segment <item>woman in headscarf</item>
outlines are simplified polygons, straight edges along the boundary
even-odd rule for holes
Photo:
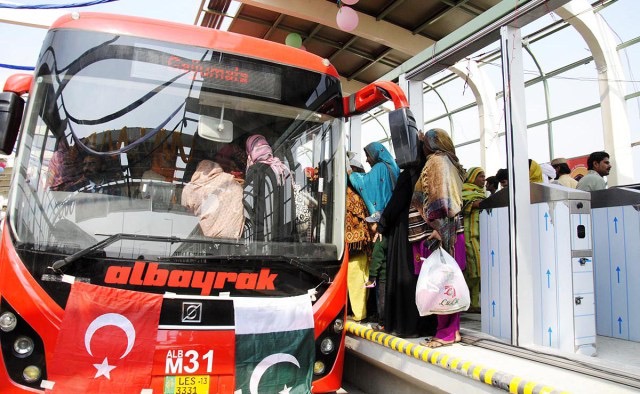
[[[423,147],[427,161],[423,169],[419,180],[424,194],[422,212],[423,216],[433,231],[427,240],[438,239],[443,249],[456,259],[461,269],[464,270],[464,245],[456,245],[461,219],[459,215],[462,209],[462,185],[465,173],[456,155],[453,143],[447,132],[441,129],[431,129],[423,136]],[[435,336],[430,340],[420,342],[424,346],[434,348],[460,341],[460,313],[445,315],[437,315],[438,325]]]
[[[378,142],[372,142],[364,147],[366,158],[372,169],[367,173],[360,173],[350,172],[349,179],[351,183],[363,199],[371,216],[382,211],[388,202],[400,172],[394,158],[384,146]]]
[[[539,164],[535,161],[531,159],[529,159],[529,178],[530,182],[535,183],[543,183],[543,174],[542,169]]]
[[[244,179],[244,174],[248,159],[247,155],[244,149],[234,143],[225,145],[217,152],[214,160],[222,167],[224,171],[232,175],[237,179],[240,180]]]
[[[351,184],[364,201],[370,216],[367,220],[374,223],[378,221],[390,198],[399,176],[400,171],[394,159],[387,149],[380,142],[372,142],[364,147],[366,158],[372,170],[365,174],[353,172],[348,168],[349,178]],[[384,330],[384,303],[385,297],[387,241],[386,236],[374,242],[369,270],[369,279],[366,286],[370,288],[376,287],[376,294],[378,318],[377,329]]]
[[[386,283],[384,316],[385,330],[393,335],[405,338],[433,335],[436,327],[436,316],[421,317],[415,305],[415,291],[417,282],[410,239],[411,230],[410,223],[410,203],[414,193],[414,189],[426,160],[420,143],[417,148],[420,160],[416,165],[409,166],[402,171],[399,176],[391,197],[380,217],[377,231],[387,239],[388,244],[386,258]],[[420,214],[416,212],[421,219]]]
[[[369,215],[363,200],[355,190],[348,183],[347,187],[346,210],[346,220],[345,237],[349,252],[348,274],[347,283],[349,300],[354,321],[363,321],[367,316],[367,298],[368,290],[364,285],[368,278],[368,265],[373,236],[370,225],[365,219]],[[354,159],[351,159],[350,164],[352,171],[359,173],[365,173],[361,163]]]
[[[218,163],[208,160],[202,160],[198,165],[190,181],[183,189],[181,201],[182,205],[192,211],[199,219],[199,223],[203,234],[209,237],[238,239],[242,233],[244,220],[242,200],[242,187],[236,182],[231,174],[225,173]]]
[[[480,276],[481,272],[479,242],[479,230],[480,202],[487,197],[484,190],[485,178],[485,174],[483,169],[479,167],[471,167],[467,172],[465,178],[462,191],[464,222],[464,231],[466,251],[466,268],[463,272],[465,279],[470,291],[470,305],[469,312],[480,313]]]
[[[248,219],[247,238],[257,241],[295,241],[295,210],[292,174],[287,166],[277,157],[273,155],[273,150],[263,135],[251,135],[246,142],[247,164],[245,182],[244,197],[247,210],[246,214]]]

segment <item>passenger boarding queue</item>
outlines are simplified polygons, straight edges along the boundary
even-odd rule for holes
[[[373,329],[404,338],[426,337],[419,343],[431,349],[460,342],[460,312],[443,314],[436,312],[426,314],[417,307],[416,288],[423,263],[436,250],[444,251],[453,258],[462,272],[469,292],[468,313],[480,313],[480,276],[481,272],[479,222],[481,202],[500,188],[508,188],[508,168],[499,169],[495,176],[487,177],[483,168],[473,167],[465,170],[456,156],[455,147],[448,133],[441,129],[431,129],[425,133],[419,132],[418,164],[400,170],[388,150],[379,142],[370,143],[363,148],[371,170],[366,173],[361,163],[352,158],[348,170],[346,237],[350,255],[348,288],[351,319],[357,322],[370,323]],[[573,178],[566,158],[555,158],[549,163],[540,164],[529,159],[529,182],[554,184],[585,191],[606,189],[605,177],[612,170],[607,152],[593,152],[587,160],[588,173],[579,180]]]

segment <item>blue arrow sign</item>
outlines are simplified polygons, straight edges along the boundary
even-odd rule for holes
[[[548,281],[548,288],[550,288],[550,277],[551,273],[549,269],[548,269],[546,273]]]
[[[622,319],[620,316],[617,320],[618,322],[619,330],[619,334],[622,334]]]
[[[616,268],[617,276],[617,282],[619,285],[620,281],[620,272],[621,270],[619,266]]]
[[[545,221],[545,231],[548,231],[548,218],[549,216],[547,212],[546,211],[544,215]]]
[[[495,307],[496,303],[495,300],[493,300],[491,306],[492,304],[492,317],[495,317]]]
[[[493,268],[494,265],[494,257],[495,253],[494,250],[491,250],[491,257],[492,262],[491,264]]]
[[[617,216],[616,218],[615,216],[614,219],[613,218],[615,232],[617,235],[618,231],[617,224],[618,220]]]
[[[550,327],[548,329],[549,341],[549,345],[551,348],[552,344],[552,328]]]

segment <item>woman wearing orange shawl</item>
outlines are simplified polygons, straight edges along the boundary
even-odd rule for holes
[[[485,180],[485,174],[483,169],[479,167],[472,167],[467,171],[463,186],[462,192],[464,221],[464,229],[466,252],[466,268],[463,272],[466,281],[470,291],[470,305],[469,312],[480,313],[480,278],[481,270],[479,244],[479,219],[480,213],[479,204],[486,196],[484,188]]]
[[[464,248],[460,252],[460,245],[456,245],[457,231],[460,226],[460,213],[462,209],[462,184],[465,173],[456,155],[453,143],[447,132],[441,129],[431,129],[423,136],[423,147],[427,160],[420,177],[424,201],[422,212],[423,217],[434,231],[427,239],[439,239],[443,249],[456,259],[461,269],[464,270]],[[460,313],[445,315],[438,315],[438,327],[435,335],[431,340],[421,341],[421,345],[431,348],[435,348],[454,343],[460,341]]]
[[[349,183],[347,187],[346,214],[346,221],[345,236],[349,252],[348,275],[347,279],[348,295],[354,321],[363,321],[367,316],[367,302],[368,288],[364,287],[368,279],[369,271],[369,256],[371,252],[372,240],[374,235],[369,224],[365,219],[369,214],[366,206],[363,200],[360,196]],[[364,169],[361,163],[352,159],[350,162],[351,169],[355,172],[364,173]]]

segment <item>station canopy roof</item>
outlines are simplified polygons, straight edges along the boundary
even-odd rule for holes
[[[227,0],[203,0],[198,20],[202,26],[219,29],[224,28],[230,31],[281,43],[285,43],[287,36],[292,33],[298,33],[306,50],[330,60],[341,76],[345,92],[350,93],[378,79],[499,3],[501,0],[360,0],[351,5],[343,3],[344,7],[350,7],[357,13],[358,21],[356,28],[350,31],[341,30],[337,24],[338,4],[337,0],[244,0],[238,2]],[[345,0],[350,4],[357,0]]]

